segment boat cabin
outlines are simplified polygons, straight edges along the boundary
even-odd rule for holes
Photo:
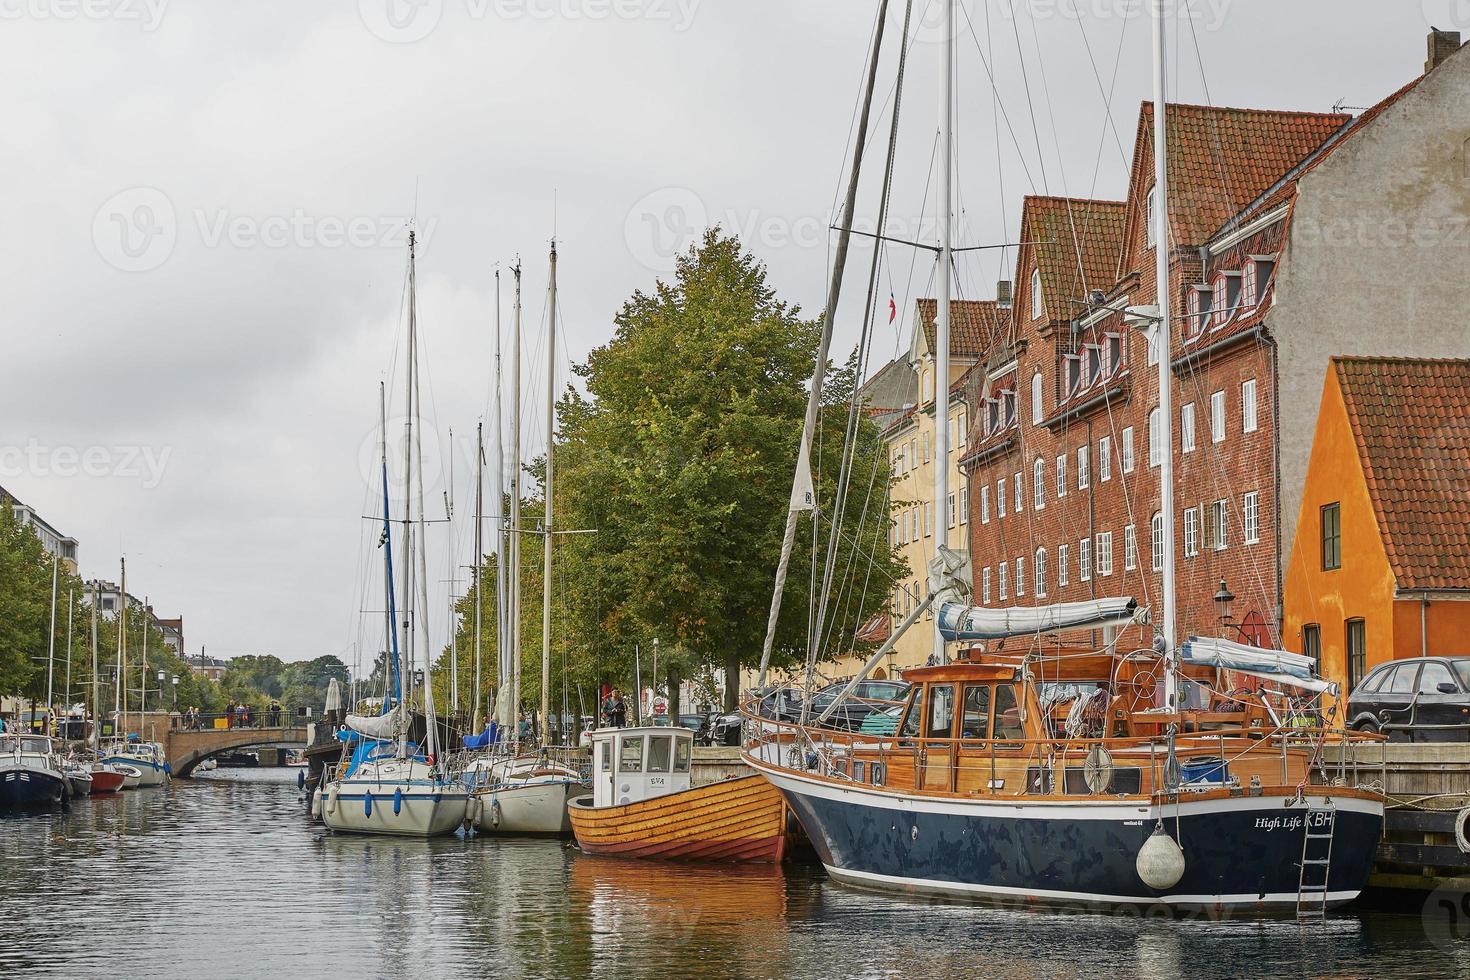
[[[598,807],[624,805],[687,790],[691,787],[691,768],[694,732],[685,728],[648,726],[648,727],[600,729],[591,733],[593,768],[593,806]]]

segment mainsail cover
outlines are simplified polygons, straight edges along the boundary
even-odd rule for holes
[[[1320,693],[1338,694],[1337,684],[1316,677],[1314,671],[1315,663],[1311,658],[1286,651],[1261,649],[1221,638],[1207,637],[1192,637],[1180,648],[1184,662],[1214,666],[1247,674],[1297,688]]]
[[[1131,597],[1115,597],[1082,602],[1053,604],[1047,606],[991,608],[953,603],[942,604],[939,611],[939,630],[947,641],[991,640],[1067,630],[1090,629],[1113,625],[1122,625],[1138,621],[1141,614],[1135,599]]]
[[[346,725],[354,731],[372,738],[391,739],[397,735],[399,723],[402,716],[402,705],[387,713],[375,716],[348,714],[345,718]]]

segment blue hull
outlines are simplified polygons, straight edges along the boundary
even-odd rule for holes
[[[855,885],[1015,904],[1104,908],[1157,906],[1210,913],[1296,911],[1306,822],[1306,807],[1288,807],[1282,797],[1243,797],[1157,806],[1130,801],[1008,804],[950,799],[929,799],[847,789],[767,770],[766,775],[780,788],[834,879]],[[1326,904],[1331,907],[1353,900],[1365,886],[1383,825],[1381,805],[1348,797],[1338,800]],[[1136,855],[1162,817],[1166,831],[1181,844],[1186,859],[1183,879],[1167,890],[1152,889],[1139,878]]]
[[[64,778],[32,769],[0,768],[0,811],[18,811],[51,809],[60,806],[66,798],[66,787]]]

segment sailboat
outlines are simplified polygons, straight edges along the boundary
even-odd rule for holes
[[[381,542],[384,552],[385,629],[389,645],[390,690],[379,716],[346,714],[343,756],[334,779],[321,791],[320,814],[324,824],[334,832],[424,837],[452,834],[464,821],[468,794],[462,783],[451,775],[437,745],[438,731],[433,709],[431,669],[423,670],[424,744],[409,741],[413,720],[406,695],[409,685],[404,665],[413,663],[418,620],[414,609],[427,610],[422,540],[414,550],[414,521],[423,519],[422,469],[415,432],[418,408],[415,232],[409,232],[405,455],[402,588],[405,606],[402,644],[400,648],[394,587],[391,515],[389,506],[385,391],[380,387],[382,522]],[[414,513],[414,499],[419,501],[419,514]]]
[[[543,618],[541,708],[541,745],[531,752],[484,756],[467,766],[466,775],[474,791],[469,810],[470,819],[478,833],[513,835],[564,835],[571,832],[567,803],[589,790],[580,773],[551,756],[553,726],[549,722],[549,698],[553,540],[553,466],[552,435],[554,430],[557,303],[557,252],[554,240],[550,252],[549,310],[547,339],[546,417],[547,449],[544,485],[543,560]],[[518,419],[520,399],[518,362],[521,343],[521,271],[517,264],[513,347],[516,356],[514,410]],[[514,428],[513,468],[518,472],[520,464],[518,424]],[[513,594],[505,600],[512,619],[519,608],[519,594]],[[518,664],[517,633],[509,633],[510,658]],[[514,548],[515,571],[511,581],[519,582],[519,548]],[[518,519],[518,486],[513,489],[513,515]],[[512,526],[510,538],[517,538],[520,528]],[[505,629],[498,632],[504,640]]]
[[[1332,692],[1332,685],[1312,675],[1310,661],[1287,653],[1260,651],[1212,638],[1194,638],[1176,649],[1171,432],[1164,425],[1161,474],[1164,551],[1162,621],[1151,648],[1131,651],[1047,642],[1015,657],[962,649],[951,662],[946,644],[1101,630],[1109,638],[1149,618],[1132,596],[1031,608],[994,609],[971,605],[969,558],[942,546],[929,569],[930,591],[820,716],[792,724],[747,707],[743,759],[780,789],[834,880],[857,886],[1026,905],[1203,912],[1214,915],[1292,912],[1317,916],[1356,897],[1365,885],[1383,823],[1383,798],[1351,764],[1326,774],[1313,765],[1327,739],[1351,743],[1355,734],[1295,726],[1287,714],[1294,697]],[[891,736],[835,731],[822,723],[929,607],[937,606],[934,664],[904,672],[913,686]],[[935,418],[948,419],[949,337],[953,142],[954,4],[943,0],[947,22],[941,133],[940,252]],[[1168,242],[1162,6],[1154,5],[1155,240]],[[1168,288],[1155,309],[1138,311],[1165,340],[1158,362],[1161,416],[1171,419]],[[938,527],[947,528],[947,466],[937,465],[934,506]],[[1228,671],[1257,680],[1253,693],[1216,699]],[[1156,282],[1169,282],[1169,249],[1159,247]],[[947,425],[936,429],[936,457],[946,459]],[[1071,696],[1065,711],[1056,694],[1064,688]]]
[[[127,653],[127,618],[129,603],[126,582],[126,558],[120,560],[121,592],[118,626],[118,647],[115,697],[117,738],[101,749],[102,761],[106,765],[131,767],[140,773],[137,787],[149,787],[161,785],[168,781],[171,775],[164,748],[158,743],[132,739],[126,735]],[[141,676],[141,687],[146,691],[147,673],[145,669]],[[125,780],[124,788],[133,788]]]
[[[100,694],[101,690],[98,649],[98,613],[100,585],[95,587],[91,609],[92,697],[91,701],[92,727],[90,735],[91,746],[90,753],[90,793],[96,795],[121,791],[132,774],[135,787],[141,781],[142,772],[134,768],[106,762],[102,757],[100,741]]]

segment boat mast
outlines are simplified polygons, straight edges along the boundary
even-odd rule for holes
[[[453,464],[454,452],[452,426],[448,430],[448,484],[445,491],[446,518],[448,523],[450,547],[446,549],[448,554],[449,579],[447,584],[448,622],[451,638],[450,683],[450,706],[452,715],[457,715],[459,707],[458,672],[458,635],[455,605],[455,587],[458,571],[454,553],[454,472]],[[426,653],[426,662],[431,658]]]
[[[59,567],[59,556],[53,554],[53,575],[51,601],[50,626],[48,637],[48,661],[46,709],[47,713],[47,724],[45,730],[49,731],[54,721],[53,703],[54,699],[53,683],[54,679],[54,644],[56,628],[56,607]]]
[[[953,117],[955,58],[955,25],[953,0],[942,0],[944,30],[940,125],[941,162],[939,196],[940,264],[935,329],[935,432],[934,511],[936,539],[948,545],[950,339],[951,312],[952,226],[954,142]],[[946,662],[945,642],[940,629],[941,617],[934,616],[933,647],[937,662]]]
[[[148,635],[148,621],[151,617],[149,599],[145,594],[144,609],[141,664],[140,671],[140,734],[144,729],[146,709],[146,687],[148,679],[147,645]]]
[[[98,607],[100,603],[100,584],[94,582],[91,615],[92,694],[92,727],[91,738],[94,754],[98,757],[96,761],[100,761],[100,688],[98,638]]]
[[[497,643],[496,699],[494,713],[500,727],[506,724],[511,691],[511,672],[509,668],[511,641],[507,633],[508,611],[507,587],[508,573],[506,562],[508,553],[505,514],[504,479],[503,390],[502,378],[501,319],[500,272],[496,270],[495,391],[493,441],[494,475],[493,520],[496,536],[496,621]]]
[[[404,599],[402,652],[406,669],[411,670],[415,667],[413,565],[413,452],[415,397],[413,381],[416,351],[416,307],[415,232],[411,230],[409,236],[408,305],[408,332],[406,350],[405,395],[404,494],[405,498],[404,531],[404,555],[402,575],[402,592]],[[406,758],[411,715],[406,713],[400,724],[398,758]],[[406,695],[410,687],[406,678],[401,688]]]
[[[549,316],[546,341],[547,359],[545,421],[546,449],[544,487],[543,562],[543,624],[540,705],[541,741],[543,745],[552,745],[549,718],[550,651],[551,645],[553,521],[553,453],[555,414],[555,388],[556,364],[555,341],[557,325],[557,252],[554,238],[550,250]]]
[[[476,484],[475,499],[473,584],[474,592],[474,641],[473,645],[474,667],[474,688],[471,731],[476,733],[480,731],[481,701],[480,687],[481,679],[482,580],[481,570],[483,558],[482,532],[483,510],[483,471],[484,465],[483,426],[483,422],[477,424],[476,455]]]
[[[67,675],[64,701],[68,714],[63,715],[68,718],[72,689],[72,654],[73,632],[74,590],[69,587],[68,596],[67,637],[66,648]]]
[[[117,717],[117,728],[124,729],[122,733],[125,741],[126,717],[126,685],[125,681],[128,597],[126,586],[125,556],[120,561],[120,600],[117,659],[117,668],[115,676],[115,689],[114,710]],[[114,737],[118,736],[119,732],[115,730]]]
[[[1170,711],[1177,710],[1176,642],[1177,616],[1175,575],[1172,436],[1171,293],[1169,274],[1169,233],[1167,179],[1165,0],[1153,0],[1153,119],[1155,202],[1153,210],[1156,289],[1158,313],[1153,338],[1158,354],[1160,468],[1160,510],[1163,547],[1162,578],[1162,652],[1165,658],[1165,708]]]
[[[385,550],[384,575],[385,654],[388,658],[388,679],[390,687],[385,693],[382,715],[390,710],[399,708],[403,703],[402,669],[397,638],[397,613],[393,579],[393,569],[388,471],[386,385],[380,381],[380,432],[383,515],[382,544]]]
[[[510,478],[511,518],[510,548],[512,556],[510,591],[508,596],[509,626],[508,634],[512,676],[510,713],[509,720],[502,718],[502,724],[510,723],[513,738],[518,738],[521,697],[521,555],[520,543],[522,486],[521,443],[522,274],[519,256],[514,269],[515,295],[513,316],[512,369],[512,409],[511,428],[512,456]]]

